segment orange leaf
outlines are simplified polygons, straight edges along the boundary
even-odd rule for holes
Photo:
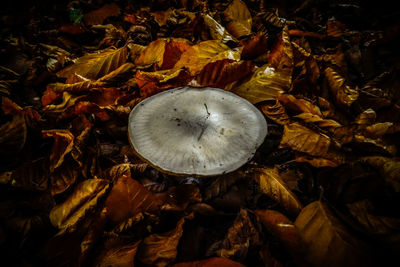
[[[284,94],[278,97],[278,98],[281,103],[288,109],[303,113],[308,113],[322,117],[322,114],[320,110],[319,107],[306,100],[302,99],[298,99],[296,98],[292,95],[286,94]]]
[[[82,27],[82,26],[80,23],[76,25],[70,24],[62,25],[59,29],[60,32],[69,34],[74,35],[82,34],[88,32],[88,30]]]
[[[42,134],[44,138],[50,138],[48,137],[54,138],[54,143],[52,149],[52,151],[50,157],[50,170],[53,171],[63,163],[65,155],[69,153],[72,150],[74,142],[74,137],[70,131],[66,130],[43,130]]]
[[[245,77],[253,71],[254,65],[249,61],[244,61],[236,62],[232,60],[228,59],[225,59],[209,63],[205,66],[196,78],[197,82],[202,86],[208,86],[222,88],[231,83],[239,80]]]
[[[293,70],[294,63],[293,62],[293,52],[288,31],[288,27],[286,25],[282,31],[277,41],[274,45],[272,49],[268,54],[268,60],[270,65],[278,70],[284,71],[291,74]]]
[[[266,34],[259,32],[254,36],[248,39],[245,39],[240,42],[241,43],[239,44],[244,46],[241,55],[242,59],[252,59],[257,57],[267,52],[268,47],[267,46],[267,42],[268,38]]]
[[[186,262],[174,264],[173,267],[200,267],[204,266],[211,267],[244,267],[246,266],[238,262],[236,262],[226,258],[213,257],[208,259],[198,261],[190,262]]]
[[[112,189],[106,201],[107,215],[113,223],[120,223],[129,218],[134,216],[140,212],[150,211],[151,212],[158,211],[160,203],[156,197],[149,191],[140,184],[140,183],[124,174],[117,180]]]
[[[94,25],[101,24],[105,21],[104,20],[110,17],[119,15],[120,13],[120,8],[114,3],[110,3],[112,4],[107,4],[100,8],[96,10],[90,12],[84,15],[84,20],[87,25]]]

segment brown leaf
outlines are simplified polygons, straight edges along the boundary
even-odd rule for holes
[[[32,126],[33,125],[41,120],[41,116],[40,115],[37,111],[30,107],[21,107],[7,97],[2,97],[2,105],[1,107],[5,115],[18,115],[16,114],[23,116],[28,126]]]
[[[5,123],[0,126],[0,157],[6,161],[14,159],[22,149],[25,144],[27,136],[27,128],[24,117],[20,115],[16,115],[12,117],[12,120]]]
[[[68,130],[44,130],[41,135],[45,138],[54,138],[54,143],[52,149],[52,151],[50,157],[50,171],[52,172],[63,163],[65,155],[69,153],[72,149],[74,144],[74,137],[70,131]]]
[[[75,230],[78,223],[86,217],[93,213],[97,206],[100,200],[104,197],[108,190],[109,186],[108,181],[101,179],[90,179],[84,181],[77,185],[77,186],[72,193],[66,200],[66,201],[54,207],[50,213],[50,219],[52,224],[59,229],[70,231]]]
[[[110,3],[112,4],[107,4],[100,8],[90,12],[84,15],[84,20],[87,25],[92,25],[103,24],[104,20],[110,17],[119,15],[120,13],[120,8],[114,3]]]
[[[60,77],[68,78],[75,74],[82,76],[88,79],[94,80],[104,76],[105,75],[118,68],[123,64],[124,64],[128,57],[128,50],[126,45],[118,49],[108,48],[94,53],[90,53],[83,56],[77,59],[73,65],[69,66],[58,72],[57,71],[57,76]]]
[[[371,165],[378,169],[381,175],[386,181],[396,192],[400,192],[400,159],[398,158],[390,158],[379,156],[372,156],[368,157],[364,157],[362,160],[367,162]]]
[[[272,49],[268,54],[268,61],[271,66],[279,71],[285,72],[291,76],[293,69],[294,64],[293,61],[293,53],[292,44],[291,44],[287,26],[285,26],[282,31],[277,41],[274,45]]]
[[[222,195],[228,191],[229,187],[236,183],[240,180],[244,178],[244,175],[238,172],[235,172],[221,176],[217,178],[205,189],[204,194],[204,198],[205,200],[209,200],[220,195]]]
[[[160,234],[153,234],[145,238],[141,244],[140,244],[137,256],[138,260],[146,264],[154,266],[167,266],[176,259],[177,253],[177,247],[180,239],[183,233],[183,225],[186,219],[192,219],[194,214],[191,214],[186,217],[181,218],[178,222],[176,228],[168,232]]]
[[[244,267],[244,265],[238,262],[236,262],[226,258],[212,257],[212,258],[201,260],[200,261],[188,262],[177,263],[171,266],[176,267],[199,267],[203,266],[212,267]]]
[[[290,88],[291,80],[291,75],[288,75],[288,73],[277,70],[269,65],[265,65],[256,69],[252,77],[247,81],[243,83],[234,86],[230,91],[246,99],[250,102],[254,104],[262,101],[274,98],[282,94]]]
[[[225,88],[225,86],[235,81],[237,81],[245,77],[253,71],[254,65],[249,61],[243,61],[237,62],[228,59],[224,59],[209,63],[204,67],[196,78],[197,82],[202,86],[208,86],[220,88]]]
[[[224,59],[229,59],[239,61],[240,57],[240,52],[236,50],[231,49],[217,40],[207,40],[199,43],[189,48],[183,52],[180,58],[177,62],[174,67],[177,68],[188,68],[191,74],[193,75],[197,74],[209,63]]]
[[[113,246],[102,253],[97,262],[96,266],[101,267],[107,267],[111,266],[120,267],[129,267],[134,266],[134,261],[140,241],[135,243],[127,245],[117,245]]]
[[[250,38],[242,40],[239,45],[243,45],[243,49],[241,54],[241,58],[245,60],[248,59],[252,59],[257,57],[267,52],[268,46],[267,48],[268,35],[264,33],[260,32]]]
[[[184,184],[174,187],[170,187],[166,192],[162,194],[161,198],[164,202],[161,208],[162,210],[175,211],[181,211],[185,210],[190,204],[195,203],[200,203],[202,200],[202,196],[199,187],[193,184]]]
[[[71,160],[66,160],[68,161],[65,161],[57,168],[50,174],[50,190],[52,195],[60,194],[61,193],[68,189],[72,184],[74,184],[78,176],[79,170],[79,168],[76,163]]]
[[[112,189],[106,201],[107,215],[113,223],[119,223],[129,218],[134,216],[140,212],[154,212],[159,209],[160,203],[158,199],[149,191],[145,188],[137,181],[124,174],[117,180]]]
[[[357,100],[359,95],[358,91],[358,87],[354,89],[347,85],[344,78],[332,68],[331,67],[327,67],[324,72],[330,88],[333,95],[334,95],[337,102],[342,105],[349,107],[351,106],[351,104]]]
[[[289,220],[286,216],[281,213],[277,211],[271,210],[256,210],[255,212],[258,217],[268,231],[280,241],[290,254],[294,257],[296,261],[301,261],[302,255],[301,248],[301,241],[299,232],[297,228],[292,221]]]
[[[257,169],[254,175],[254,178],[259,184],[261,192],[267,195],[276,201],[287,211],[290,216],[294,218],[298,215],[302,208],[301,202],[297,199],[296,195],[292,192],[281,178],[277,169],[265,168],[263,169]]]
[[[157,70],[163,70],[172,68],[179,60],[182,54],[191,47],[190,42],[185,39],[179,38],[170,38],[166,39],[158,39],[150,43],[141,53],[139,57],[135,60],[135,64],[141,66],[149,66],[153,64],[157,66]]]
[[[243,36],[251,34],[252,21],[252,17],[245,3],[240,0],[233,0],[226,10],[223,13],[227,22],[227,29],[234,37],[239,38]]]
[[[347,30],[345,25],[339,21],[338,21],[334,19],[329,19],[327,22],[326,32],[327,36],[332,37],[340,37],[345,34],[345,33]]]
[[[208,250],[206,254],[208,257],[215,254],[220,257],[236,259],[242,261],[246,258],[249,248],[254,246],[259,245],[260,241],[259,233],[249,217],[248,213],[245,209],[241,209],[233,224],[229,229],[224,239],[213,244]]]
[[[268,100],[264,101],[259,104],[260,108],[265,115],[270,119],[275,122],[281,125],[284,125],[290,122],[290,119],[286,112],[285,107],[280,103],[281,102],[277,99],[273,100]]]
[[[349,233],[345,227],[334,215],[325,204],[319,201],[315,201],[305,207],[295,221],[295,225],[299,230],[305,251],[305,259],[314,266],[369,266],[367,258],[368,253],[364,255],[363,244]]]
[[[284,94],[278,97],[279,101],[288,109],[301,113],[309,113],[322,117],[322,114],[319,108],[319,107],[304,99],[299,99],[289,94]]]
[[[309,113],[301,113],[301,114],[294,116],[297,118],[302,120],[307,123],[311,123],[319,127],[320,128],[328,130],[330,132],[334,132],[335,129],[342,126],[342,125],[335,121],[334,120],[326,119],[321,118],[320,116]]]

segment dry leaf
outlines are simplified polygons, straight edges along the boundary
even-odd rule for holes
[[[274,98],[282,94],[290,88],[291,82],[291,76],[286,72],[282,72],[274,68],[269,65],[265,65],[256,69],[251,79],[241,84],[235,85],[233,87],[230,91],[246,99],[250,102],[254,104],[262,101]]]
[[[134,266],[134,261],[140,241],[135,243],[127,245],[117,245],[113,246],[105,251],[99,258],[96,265],[98,267],[107,267],[111,266],[120,267],[129,267]]]
[[[285,107],[280,103],[281,102],[277,99],[273,100],[267,100],[259,104],[261,110],[268,118],[277,123],[281,125],[284,125],[290,122],[290,119],[286,112]]]
[[[177,253],[177,247],[180,239],[183,233],[183,225],[186,219],[192,219],[194,214],[190,214],[189,216],[181,218],[178,222],[176,228],[168,232],[160,234],[153,234],[145,238],[141,244],[140,244],[137,256],[138,260],[146,264],[154,266],[167,266],[176,259]]]
[[[23,116],[28,126],[31,126],[37,123],[41,120],[41,117],[39,113],[34,109],[30,107],[21,107],[7,97],[2,97],[2,103],[1,108],[3,111],[5,115],[18,115],[16,114]]]
[[[183,184],[175,187],[170,188],[164,193],[160,197],[163,201],[162,210],[175,211],[184,211],[190,204],[194,203],[198,203],[202,202],[202,196],[199,187],[193,184]]]
[[[354,102],[358,99],[359,94],[357,88],[354,89],[347,85],[344,78],[332,68],[331,67],[327,67],[324,72],[330,88],[337,102],[345,106],[349,107]]]
[[[128,57],[128,50],[126,45],[118,49],[108,48],[94,53],[90,53],[83,56],[77,59],[74,64],[65,68],[57,73],[57,76],[67,78],[77,74],[87,79],[95,80],[115,70],[125,63]]]
[[[52,172],[63,163],[65,155],[69,153],[72,149],[74,144],[74,137],[72,133],[70,131],[66,130],[44,130],[46,131],[42,131],[42,136],[45,138],[54,138],[54,143],[52,149],[52,151],[50,157],[50,171]]]
[[[295,221],[295,225],[299,230],[305,251],[305,257],[308,262],[314,266],[369,266],[367,258],[361,242],[351,235],[342,223],[334,215],[325,204],[319,201],[315,201],[305,207]]]
[[[269,169],[263,168],[265,169],[257,169],[254,175],[254,178],[259,184],[261,192],[267,195],[273,199],[277,202],[287,211],[290,216],[294,218],[298,215],[302,208],[302,205],[293,192],[292,192],[281,178],[277,169],[273,168],[274,169],[268,168]]]
[[[228,59],[224,59],[209,63],[204,67],[196,78],[199,85],[204,86],[209,86],[213,87],[222,88],[222,89],[227,85],[235,81],[237,81],[245,77],[253,71],[254,65],[249,61],[245,61],[237,62]]]
[[[322,119],[320,116],[309,113],[302,113],[300,114],[295,116],[295,117],[300,119],[307,123],[311,123],[319,127],[320,128],[328,130],[330,132],[334,132],[335,129],[342,126],[342,125],[337,122],[333,120],[327,119]]]
[[[227,29],[234,37],[239,38],[243,36],[251,34],[252,22],[252,18],[250,13],[245,3],[240,0],[233,0],[232,2],[224,12],[225,19],[227,22]]]
[[[241,58],[246,60],[255,58],[267,52],[267,44],[268,38],[267,34],[260,32],[250,38],[242,40],[239,44],[243,46],[242,54],[241,52]]]
[[[150,212],[154,212],[159,209],[160,203],[158,199],[149,191],[145,188],[137,181],[124,174],[117,180],[112,189],[106,201],[107,215],[114,224],[120,223],[129,218],[134,216],[139,213],[147,211]]]
[[[76,166],[72,160],[68,160],[66,161],[65,161],[49,175],[50,177],[50,190],[52,195],[60,194],[61,193],[68,189],[72,184],[74,184],[78,176],[78,170],[79,170],[78,166]]]
[[[285,72],[291,77],[294,65],[293,60],[293,51],[287,26],[285,26],[282,31],[277,41],[272,49],[268,54],[268,60],[270,65],[279,71]]]
[[[24,117],[20,115],[13,116],[11,121],[5,123],[0,126],[0,157],[6,161],[15,158],[24,146],[26,141],[27,135],[27,128]]]
[[[246,258],[249,248],[254,246],[259,245],[260,241],[259,233],[249,217],[248,213],[245,209],[241,209],[233,224],[229,229],[224,239],[213,244],[208,250],[206,254],[208,257],[215,254],[220,257],[235,259],[242,261]]]
[[[120,8],[114,3],[110,3],[112,4],[107,4],[100,8],[96,10],[90,12],[84,15],[84,20],[87,25],[92,25],[103,24],[104,20],[110,17],[119,15],[120,13]]]
[[[84,181],[77,185],[77,186],[69,197],[62,203],[54,207],[50,213],[50,220],[53,225],[59,229],[71,231],[75,230],[77,224],[87,216],[93,215],[94,212],[100,200],[104,197],[108,190],[109,186],[108,181],[101,179],[90,179]]]
[[[174,67],[177,68],[188,68],[192,75],[198,74],[208,63],[214,62],[218,60],[229,59],[239,61],[240,59],[240,51],[234,50],[223,44],[217,40],[207,40],[199,43],[189,48],[183,52],[180,58],[177,62]]]
[[[210,16],[210,15],[206,14],[202,14],[202,17],[205,25],[208,29],[208,31],[211,37],[210,39],[217,40],[218,40],[225,44],[232,42],[232,43],[236,43],[237,41],[227,30]]]
[[[233,261],[229,259],[225,258],[212,257],[212,258],[207,259],[198,261],[190,262],[186,262],[178,263],[171,266],[176,267],[200,267],[204,266],[211,267],[244,267],[244,265],[238,262]]]
[[[298,99],[292,95],[288,94],[284,94],[278,97],[278,98],[281,103],[285,106],[285,108],[298,112],[303,113],[309,113],[322,117],[322,114],[319,108],[319,107],[304,99]]]

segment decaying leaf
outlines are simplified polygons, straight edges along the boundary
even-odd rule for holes
[[[356,88],[354,89],[347,85],[344,78],[332,68],[328,67],[329,68],[326,68],[324,72],[326,77],[328,81],[329,86],[337,102],[345,106],[349,107],[354,102],[358,99],[358,94],[359,96],[358,89]]]
[[[140,241],[132,244],[122,245],[115,245],[108,249],[101,255],[97,261],[97,265],[95,266],[102,267],[106,267],[110,266],[123,267],[133,266],[135,257]]]
[[[292,192],[281,178],[277,169],[276,168],[270,169],[257,169],[254,175],[254,179],[259,183],[261,192],[267,195],[276,201],[294,218],[298,215],[302,208],[302,205],[293,192]]]
[[[88,79],[94,80],[104,76],[124,64],[128,57],[128,50],[126,45],[118,49],[109,48],[99,51],[95,53],[91,53],[87,54],[82,57],[78,58],[73,65],[67,67],[57,73],[57,76],[67,78],[77,74]]]
[[[168,232],[161,234],[153,234],[145,238],[139,247],[137,255],[138,260],[146,264],[156,266],[166,266],[176,259],[177,251],[177,247],[180,239],[183,233],[183,225],[187,219],[192,219],[194,214],[191,214],[186,217],[184,217],[177,222],[176,228]]]
[[[90,216],[95,210],[100,201],[105,195],[109,187],[108,181],[101,179],[89,179],[78,184],[72,194],[68,197],[66,201],[54,207],[50,213],[50,219],[52,224],[59,229],[65,230],[70,232],[76,230],[77,224],[87,216]]]
[[[351,235],[345,227],[326,205],[319,201],[315,201],[304,208],[295,221],[295,225],[299,230],[305,251],[305,257],[308,262],[314,266],[369,266],[373,262],[368,263],[362,242]]]
[[[162,210],[177,211],[182,211],[186,209],[190,204],[194,203],[198,203],[202,201],[202,196],[199,189],[196,185],[190,184],[184,184],[176,187],[171,188],[163,194],[161,198],[164,199],[164,203],[161,208]]]
[[[260,103],[260,108],[267,117],[277,123],[281,125],[284,125],[290,122],[290,119],[286,112],[285,107],[282,105],[278,99],[274,99],[276,100],[267,100],[263,102]]]
[[[209,256],[216,254],[217,256],[222,257],[234,259],[241,261],[243,261],[247,255],[249,248],[259,244],[260,240],[259,233],[257,229],[254,225],[250,218],[247,210],[241,209],[233,224],[229,229],[224,239],[213,244],[208,250],[206,254]]]
[[[225,19],[227,22],[227,29],[234,37],[239,38],[243,36],[251,34],[252,18],[250,13],[245,3],[240,0],[233,0],[232,2],[224,12]]]
[[[43,137],[46,138],[54,138],[54,142],[51,155],[50,156],[50,170],[53,171],[63,163],[65,155],[69,153],[72,149],[74,144],[74,137],[72,133],[68,130],[47,130],[42,132]]]
[[[298,112],[303,113],[308,113],[322,117],[322,114],[319,107],[304,99],[299,99],[289,94],[284,94],[278,97],[278,98],[281,103],[288,109]]]
[[[246,39],[245,39],[240,42],[240,45],[243,45],[243,49],[241,55],[242,59],[252,59],[257,57],[267,52],[267,46],[268,36],[264,33],[260,32],[250,38]]]
[[[0,154],[1,158],[6,160],[11,159],[17,156],[22,149],[24,147],[27,135],[27,129],[24,117],[20,115],[13,116],[11,121],[5,123],[0,126],[0,145],[1,143]]]
[[[293,58],[293,53],[292,44],[291,44],[287,26],[285,26],[282,31],[277,41],[272,49],[268,54],[268,60],[270,65],[274,68],[278,70],[286,73],[291,76],[293,69],[294,65]]]
[[[158,199],[149,191],[145,188],[137,181],[124,174],[117,180],[112,189],[106,201],[107,215],[113,223],[119,223],[129,218],[134,216],[140,212],[146,212],[144,211],[154,212],[158,210],[160,204]]]
[[[229,59],[239,61],[240,57],[240,52],[232,49],[216,40],[207,40],[209,41],[204,41],[187,49],[185,52],[183,52],[179,60],[175,65],[174,68],[181,68],[185,67],[189,69],[189,70],[192,75],[197,74],[209,63],[214,62],[218,60]]]

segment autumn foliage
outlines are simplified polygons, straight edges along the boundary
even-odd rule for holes
[[[16,0],[1,11],[0,56],[0,246],[2,266],[321,266],[390,266],[400,251],[400,95],[399,48],[400,27],[397,10],[386,3],[367,1],[266,1],[240,0],[218,1],[182,0],[122,1],[39,1],[34,5]],[[210,178],[178,177],[163,173],[146,163],[133,152],[128,140],[127,127],[129,113],[141,100],[163,91],[182,86],[221,88],[243,97],[263,112],[268,124],[268,136],[251,161],[236,171]]]

